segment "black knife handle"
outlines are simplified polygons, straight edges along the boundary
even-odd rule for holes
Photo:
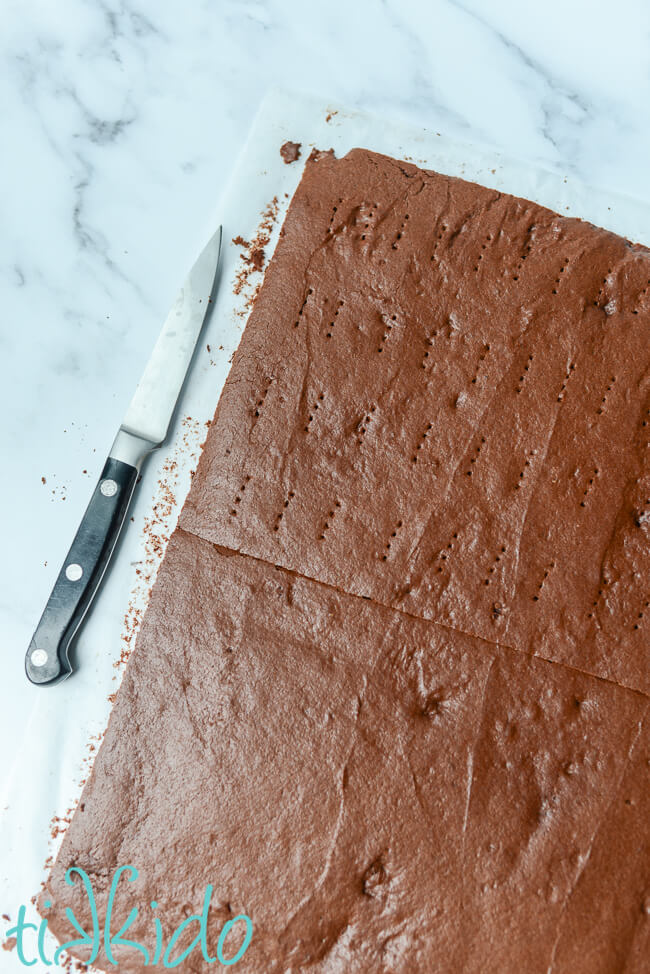
[[[138,476],[138,469],[123,461],[109,457],[107,461],[27,651],[25,665],[27,676],[32,683],[39,685],[52,685],[67,677],[73,671],[68,656],[71,642],[98,588],[122,528]]]

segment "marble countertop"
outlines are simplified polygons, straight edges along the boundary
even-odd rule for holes
[[[209,212],[213,208],[265,90],[275,85],[306,91],[468,141],[494,145],[518,157],[545,164],[604,188],[650,199],[647,163],[650,150],[650,6],[642,0],[619,0],[614,10],[605,0],[546,1],[535,5],[505,0],[329,0],[326,5],[294,0],[187,0],[183,5],[142,0],[61,0],[57,5],[31,0],[7,0],[0,39],[0,96],[3,107],[3,146],[0,155],[0,292],[3,310],[0,337],[2,424],[0,627],[5,674],[0,686],[1,727],[18,741],[35,691],[23,677],[24,652],[115,432]]]

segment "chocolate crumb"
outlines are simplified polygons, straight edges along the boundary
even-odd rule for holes
[[[246,296],[244,309],[236,313],[243,317],[251,307],[258,293],[260,284],[252,285],[250,281],[251,274],[258,273],[263,270],[266,258],[265,248],[269,244],[271,237],[271,232],[279,213],[279,202],[276,195],[261,214],[262,218],[254,237],[249,242],[239,235],[232,239],[233,244],[246,248],[240,255],[243,265],[236,274],[233,286],[233,293],[238,296],[243,292]]]
[[[261,271],[263,267],[265,259],[265,252],[263,248],[255,248],[250,254],[248,261],[256,271]]]
[[[280,154],[285,164],[289,164],[295,162],[300,156],[301,143],[287,141],[280,147]]]

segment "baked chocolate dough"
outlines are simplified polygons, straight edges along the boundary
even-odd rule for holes
[[[650,692],[650,253],[615,235],[520,199],[358,149],[339,160],[330,153],[311,153],[235,359],[181,521],[182,527],[209,540],[416,615]]]
[[[239,554],[228,553],[179,529],[171,539],[95,765],[39,904],[62,942],[76,936],[63,912],[69,906],[87,929],[92,925],[83,894],[63,882],[68,866],[83,867],[93,883],[100,919],[105,915],[110,877],[120,865],[137,865],[139,878],[117,888],[114,931],[136,905],[142,913],[126,936],[153,947],[150,901],[156,901],[166,940],[186,915],[200,911],[207,883],[214,886],[207,937],[212,953],[224,921],[244,912],[255,927],[250,947],[235,970],[263,974],[305,971],[354,974],[461,972],[640,972],[647,953],[648,800],[648,736],[640,736],[647,700],[631,690],[399,613]],[[115,948],[118,969],[128,974],[145,970],[137,950]],[[179,969],[190,972],[212,971],[196,949]]]

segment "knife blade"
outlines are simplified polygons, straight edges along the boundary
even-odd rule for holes
[[[97,592],[122,529],[142,464],[149,453],[161,445],[165,439],[200,334],[216,289],[222,230],[220,226],[195,262],[168,315],[114,441],[99,479],[31,641],[25,657],[26,676],[34,684],[46,687],[60,682],[74,671],[69,656],[70,646]]]

